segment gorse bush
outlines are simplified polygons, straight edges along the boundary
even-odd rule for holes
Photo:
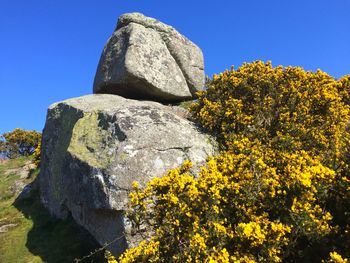
[[[195,117],[201,125],[217,136],[225,150],[234,148],[235,144],[243,138],[253,141],[257,138],[263,145],[269,145],[275,149],[288,151],[305,150],[317,155],[339,155],[342,146],[341,135],[347,125],[349,108],[342,103],[343,97],[339,94],[339,90],[343,91],[345,99],[348,90],[344,86],[350,87],[349,81],[339,82],[320,70],[315,73],[306,71],[298,67],[289,67],[285,68],[281,66],[273,68],[271,64],[258,61],[250,64],[245,64],[237,70],[231,70],[214,76],[207,89],[199,94],[199,100],[192,107]]]
[[[34,165],[35,163],[36,167],[40,167],[41,155],[41,142],[39,142],[39,143],[35,149],[32,155],[33,157]]]
[[[336,80],[320,70],[314,73],[295,67],[280,67],[273,68],[271,64],[258,61],[214,76],[206,90],[199,93],[199,99],[192,107],[192,113],[197,122],[218,138],[221,149],[220,155],[210,159],[195,177],[190,173],[191,161],[185,162],[181,168],[170,170],[164,177],[151,180],[145,187],[140,187],[135,181],[130,197],[130,208],[128,215],[135,229],[148,228],[149,236],[136,247],[129,249],[119,258],[119,262],[344,262],[350,257],[350,180],[348,164],[350,160],[350,140],[347,123],[350,118],[349,103],[350,82],[348,77]]]
[[[33,154],[35,150],[41,142],[41,133],[36,131],[29,131],[17,128],[12,131],[5,133],[0,136],[0,153],[8,158],[12,159],[21,156],[28,156]]]

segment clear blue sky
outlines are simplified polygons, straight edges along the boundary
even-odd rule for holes
[[[173,26],[202,48],[205,57],[206,74],[210,76],[214,73],[218,73],[234,65],[238,68],[242,63],[257,60],[271,60],[274,65],[290,65],[301,66],[308,70],[322,69],[337,78],[350,72],[350,0],[301,0],[287,1],[235,0],[215,1],[179,0],[175,1],[153,0],[29,0],[1,0],[0,13],[0,134],[18,127],[26,129],[43,130],[47,107],[57,101],[92,93],[92,85],[97,65],[103,46],[114,29],[118,17],[123,13],[136,11],[158,19]]]

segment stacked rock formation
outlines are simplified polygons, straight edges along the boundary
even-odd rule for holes
[[[108,41],[103,51],[98,67],[94,83],[94,94],[71,99],[53,104],[49,107],[45,127],[43,133],[40,179],[40,189],[42,202],[55,217],[64,218],[70,215],[91,233],[101,245],[121,237],[108,248],[116,255],[138,242],[138,238],[130,234],[128,223],[123,214],[127,203],[127,197],[133,181],[138,181],[143,185],[153,177],[161,176],[168,170],[179,166],[184,160],[189,159],[199,165],[216,152],[211,137],[200,132],[192,122],[183,117],[183,110],[176,106],[166,106],[158,102],[175,103],[193,98],[196,90],[201,89],[204,83],[203,57],[200,49],[173,28],[156,20],[136,13],[122,15],[119,19],[116,30]]]

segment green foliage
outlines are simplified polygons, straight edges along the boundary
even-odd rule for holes
[[[34,131],[27,131],[16,127],[13,131],[2,134],[0,138],[0,153],[8,158],[12,159],[16,158],[20,156],[28,156],[32,154],[38,146],[41,141],[41,133]]]

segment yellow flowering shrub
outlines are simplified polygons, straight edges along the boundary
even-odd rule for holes
[[[338,81],[320,71],[314,73],[293,67],[284,68],[280,66],[273,69],[271,64],[258,61],[215,76],[208,86],[207,90],[200,93],[198,101],[192,106],[192,112],[198,123],[216,136],[221,146],[221,154],[211,158],[194,176],[190,170],[192,163],[188,160],[179,168],[170,170],[164,177],[153,179],[142,189],[136,181],[133,185],[133,190],[130,194],[130,208],[127,214],[136,230],[148,228],[148,235],[138,246],[128,249],[117,262],[310,262],[346,262],[350,255],[350,181],[348,164],[350,160],[350,139],[347,126],[350,115],[348,103],[349,78],[345,77]]]
[[[338,90],[341,96],[344,103],[348,105],[350,105],[350,75],[347,75],[340,78],[338,88]]]
[[[331,263],[347,263],[348,261],[348,259],[345,259],[340,255],[336,252],[331,252],[329,256],[329,260],[325,261]]]
[[[129,215],[136,228],[146,224],[155,231],[155,235],[149,238],[150,242],[141,244],[158,243],[157,250],[145,260],[145,252],[140,253],[141,246],[129,250],[121,257],[121,262],[211,262],[271,262],[280,262],[296,253],[296,249],[304,243],[323,239],[335,231],[331,223],[332,217],[330,213],[323,210],[326,201],[322,199],[323,192],[331,189],[335,175],[334,171],[322,165],[319,161],[309,157],[306,153],[274,155],[281,160],[279,168],[271,166],[275,161],[270,157],[265,158],[265,153],[254,150],[248,154],[224,153],[208,162],[206,167],[202,167],[197,178],[188,173],[190,163],[186,162],[182,168],[170,170],[163,178],[155,178],[143,189],[139,189],[138,185],[134,184],[135,190],[130,194],[131,208]],[[225,256],[226,260],[218,260]]]
[[[41,142],[39,142],[32,155],[33,157],[34,165],[35,163],[36,167],[40,167],[40,163],[41,157],[40,159],[41,151]]]
[[[110,251],[106,250],[104,254],[105,260],[106,258],[106,263],[117,263],[116,258],[114,257]]]
[[[341,134],[347,124],[349,112],[349,107],[344,105],[338,90],[343,85],[344,94],[348,94],[346,89],[348,78],[338,81],[322,71],[310,72],[298,67],[272,67],[271,62],[265,63],[258,61],[249,64],[245,64],[236,70],[228,70],[218,75],[214,75],[213,79],[209,84],[207,90],[200,92],[198,101],[192,107],[192,111],[197,121],[211,132],[217,135],[219,140],[226,149],[230,149],[232,143],[243,136],[251,140],[258,139],[264,144],[271,144],[273,148],[290,151],[295,150],[306,150],[317,155],[322,154],[328,157],[340,154],[342,145]]]
[[[32,131],[25,130],[17,128],[12,131],[4,133],[0,136],[0,154],[10,159],[17,158],[21,156],[28,156],[32,155],[34,151],[40,142],[42,135],[41,133],[34,130]]]

